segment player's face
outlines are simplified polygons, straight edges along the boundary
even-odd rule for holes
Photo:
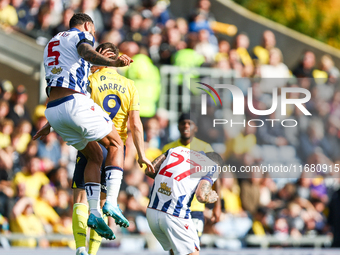
[[[184,120],[179,123],[178,128],[180,132],[181,138],[184,139],[191,139],[189,138],[194,137],[197,130],[197,127],[193,121],[189,120]]]

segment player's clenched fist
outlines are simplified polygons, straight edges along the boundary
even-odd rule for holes
[[[209,194],[207,196],[207,200],[208,202],[206,203],[213,203],[217,201],[218,197],[218,195],[215,190],[211,190]]]

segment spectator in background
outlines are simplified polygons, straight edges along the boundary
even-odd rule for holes
[[[243,180],[240,187],[240,196],[243,210],[244,210],[250,213],[250,215],[254,215],[257,211],[260,206],[260,201],[261,179],[261,175],[262,174],[253,172],[251,178],[249,179]]]
[[[295,76],[298,78],[304,78],[304,77],[308,78],[312,78],[314,77],[313,73],[315,69],[315,54],[311,51],[306,51],[303,56],[303,59],[293,71],[294,76]]]
[[[328,82],[332,84],[333,84],[337,81],[340,76],[340,72],[338,68],[336,67],[335,66],[331,56],[326,54],[321,57],[321,70],[327,72],[328,76]]]
[[[37,156],[45,161],[51,161],[52,164],[47,168],[44,169],[44,171],[48,172],[53,168],[58,166],[59,165],[59,161],[61,157],[61,149],[59,141],[57,139],[57,134],[54,131],[49,134],[41,140],[38,140],[38,149]]]
[[[170,137],[169,122],[169,114],[167,110],[162,108],[158,108],[156,114],[156,118],[159,124],[160,128],[159,134],[160,142],[160,147],[158,148],[163,148],[164,146],[170,142],[169,137]]]
[[[10,110],[7,116],[9,119],[13,120],[15,126],[17,126],[21,120],[26,120],[31,121],[30,116],[28,110],[26,106],[26,103],[28,99],[28,95],[27,94],[26,89],[23,85],[19,85],[16,89],[11,101],[10,102]]]
[[[235,40],[235,48],[237,53],[240,58],[241,61],[244,66],[251,65],[253,65],[253,62],[248,51],[249,43],[250,43],[249,38],[246,34],[242,33],[238,35],[237,36]]]
[[[162,36],[158,33],[154,33],[154,34],[151,33],[148,38],[148,53],[153,62],[156,66],[159,66],[161,58],[160,53],[162,40]]]
[[[339,119],[333,116],[330,116],[326,124],[326,132],[325,136],[330,146],[330,153],[331,151],[330,158],[334,161],[339,160],[340,158],[340,147],[339,136],[338,136],[340,124]]]
[[[68,172],[66,168],[62,167],[59,168],[55,169],[53,169],[49,174],[49,178],[54,187],[58,189],[66,189],[70,187],[70,181],[68,177]]]
[[[145,124],[145,142],[146,140],[145,147],[145,154],[147,158],[151,161],[158,157],[158,156],[162,154],[161,150],[160,149],[160,136],[159,138],[160,132],[160,125],[155,117],[148,119]]]
[[[199,31],[198,36],[198,42],[195,47],[195,51],[201,55],[203,55],[205,58],[205,62],[206,64],[211,66],[213,63],[215,59],[215,56],[217,52],[217,48],[212,44],[209,41],[209,31],[204,29],[203,29]]]
[[[240,238],[244,237],[252,226],[252,221],[248,217],[247,213],[244,212],[242,208],[240,196],[240,188],[237,181],[231,173],[228,173],[221,178],[221,191],[222,207],[225,214],[221,218],[220,222],[216,223],[215,228],[216,232],[224,237],[228,237],[232,236],[235,237]]]
[[[27,147],[27,146],[31,140],[31,136],[30,134],[32,130],[32,125],[29,121],[25,120],[21,120],[19,124],[15,130],[15,133],[18,138],[18,140],[16,144],[15,145],[15,149],[19,154],[23,154],[26,151]]]
[[[121,41],[124,41],[126,37],[126,29],[124,23],[123,16],[122,14],[118,12],[114,12],[114,14],[112,14],[110,22],[110,28],[108,31],[108,33],[113,30],[118,31],[120,35],[121,39]]]
[[[176,26],[178,29],[181,35],[181,41],[187,42],[188,38],[187,39],[188,35],[189,29],[187,21],[183,18],[177,18],[176,21]]]
[[[65,9],[62,16],[62,20],[53,30],[52,34],[53,36],[61,32],[69,30],[69,22],[74,13],[74,10],[70,8],[66,9]]]
[[[124,42],[121,46],[121,51],[126,54],[133,59],[135,65],[131,65],[127,70],[125,74],[126,77],[133,80],[134,84],[140,95],[139,99],[140,103],[140,118],[149,118],[154,116],[156,112],[157,105],[156,105],[159,99],[161,87],[160,80],[160,74],[158,68],[153,64],[151,59],[147,55],[143,54],[135,54],[139,52],[139,48],[136,42]]]
[[[13,132],[14,128],[14,123],[12,120],[8,119],[4,119],[0,124],[0,149],[6,148],[10,146],[11,144],[11,136]]]
[[[15,26],[18,22],[18,17],[16,11],[14,7],[10,5],[10,0],[0,0],[0,28],[6,29],[7,28],[10,26]]]
[[[142,27],[143,17],[137,12],[133,12],[135,13],[130,14],[129,20],[129,24],[126,28],[126,35],[125,40],[128,41],[134,41],[140,44],[142,43],[143,39],[141,25]]]
[[[219,40],[218,47],[218,51],[216,55],[215,56],[215,61],[218,62],[222,60],[229,60],[229,55],[230,45],[228,41],[224,40]]]
[[[97,1],[89,0],[81,0],[81,2],[80,7],[78,12],[85,13],[91,17],[96,27],[96,32],[98,38],[104,30],[104,25],[101,13],[96,7],[97,7]]]
[[[62,21],[64,9],[64,3],[67,1],[63,0],[47,0],[46,4],[47,4],[51,13],[52,18],[53,17],[50,21],[50,25],[54,28],[55,27]],[[66,31],[65,29],[64,31]]]
[[[331,153],[331,148],[329,143],[325,137],[324,130],[323,122],[321,120],[317,119],[312,119],[314,120],[311,120],[308,128],[306,133],[301,134],[300,139],[300,145],[299,150],[301,158],[305,161],[311,156],[313,156],[314,153],[318,152],[330,157]]]
[[[0,99],[0,123],[5,120],[5,118],[9,112],[9,105],[7,101],[2,99]]]
[[[113,43],[115,45],[119,45],[122,41],[123,40],[121,35],[119,31],[114,29],[111,30],[103,33],[103,34],[100,42],[102,43],[109,42]]]
[[[170,64],[173,56],[177,51],[185,48],[186,47],[186,43],[182,41],[181,40],[181,36],[180,31],[176,28],[171,28],[167,30],[166,37],[166,41],[161,44],[160,47],[161,64]]]
[[[100,2],[99,11],[100,11],[103,21],[105,30],[109,30],[111,25],[111,17],[113,13],[113,11],[115,7],[115,0],[103,0],[101,1]]]
[[[0,215],[2,215],[8,219],[10,215],[11,206],[10,205],[11,198],[13,197],[14,193],[14,192],[11,186],[12,172],[11,170],[12,166],[11,158],[7,155],[6,151],[0,149]],[[8,147],[7,150],[9,149]]]
[[[18,201],[13,208],[11,220],[11,230],[15,233],[21,233],[30,236],[46,235],[43,225],[38,216],[34,213],[33,206],[33,199],[29,197],[21,197]],[[33,248],[37,246],[36,238],[32,237],[28,239],[16,240],[12,242],[12,246],[28,247]],[[39,247],[48,247],[49,245],[48,241],[44,239],[40,239],[39,243]]]
[[[204,16],[205,20],[210,21],[214,21],[216,20],[213,14],[210,10],[211,5],[210,0],[200,0],[198,1],[197,12]]]
[[[18,19],[19,17],[18,27],[24,30],[25,30],[29,31],[33,29],[36,22],[39,11],[40,5],[41,7],[42,0],[30,0],[23,2],[23,4],[17,9]]]
[[[288,67],[283,63],[283,59],[282,52],[277,48],[273,48],[269,50],[269,64],[267,65],[261,65],[260,68],[260,75],[262,79],[261,82],[261,88],[262,92],[271,94],[273,88],[280,88],[285,86],[290,75]]]
[[[234,160],[241,160],[242,155],[249,152],[251,153],[254,148],[256,144],[257,140],[256,136],[255,136],[257,128],[253,126],[246,125],[246,126],[239,134],[232,138],[228,139],[226,139],[226,151],[224,155],[224,159],[227,160],[232,158]]]
[[[11,81],[7,80],[3,80],[1,81],[0,82],[0,98],[7,101],[12,97],[12,93],[14,89]]]
[[[257,129],[257,136],[259,144],[273,145],[277,146],[281,146],[288,145],[288,141],[285,136],[286,135],[284,127],[278,123],[276,123],[269,121],[263,121],[264,125],[260,128]],[[268,116],[268,119],[278,119],[276,118],[275,117],[275,112]]]
[[[269,30],[267,30],[263,32],[262,45],[255,46],[253,50],[254,56],[255,54],[255,59],[259,60],[258,61],[258,64],[262,65],[266,65],[269,64],[270,53],[268,52],[273,48],[274,48],[276,44],[276,40],[275,36],[273,32]]]
[[[329,206],[328,223],[331,227],[331,231],[333,235],[332,247],[340,247],[340,217],[339,219],[340,211],[340,189],[339,189],[335,192],[334,192],[330,200]]]
[[[24,189],[24,195],[32,198],[36,198],[38,197],[41,186],[42,186],[49,183],[50,182],[48,178],[46,176],[41,170],[42,161],[38,158],[34,157],[30,159],[29,159],[27,163],[25,168],[23,168],[22,172],[19,172],[14,176],[13,181],[13,189],[17,191],[17,187],[23,185]]]
[[[40,220],[44,226],[45,231],[48,233],[54,232],[53,231],[54,226],[60,222],[60,217],[53,208],[53,206],[55,206],[57,202],[55,194],[53,189],[49,184],[45,184],[47,185],[44,185],[40,188],[39,195],[35,200],[33,204],[33,209],[35,213],[35,214]]]

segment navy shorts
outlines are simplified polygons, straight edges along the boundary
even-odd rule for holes
[[[72,183],[72,189],[76,189],[77,188],[81,189],[85,189],[84,173],[86,164],[87,164],[87,160],[83,154],[79,151],[78,150],[77,156],[77,160],[73,176]],[[105,163],[107,156],[107,151],[105,147],[99,143],[98,143],[100,146],[102,150],[103,154],[103,161],[101,167],[101,192],[105,193],[106,195],[106,186],[105,167]],[[124,145],[124,157],[125,159],[125,154],[126,148]]]

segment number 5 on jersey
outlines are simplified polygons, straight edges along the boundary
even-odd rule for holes
[[[61,43],[60,42],[58,39],[57,41],[53,41],[48,44],[48,55],[46,56],[51,57],[55,57],[55,60],[51,62],[48,63],[48,66],[57,65],[59,64],[59,60],[58,60],[60,56],[60,53],[57,51],[53,51],[53,47],[57,46]]]

